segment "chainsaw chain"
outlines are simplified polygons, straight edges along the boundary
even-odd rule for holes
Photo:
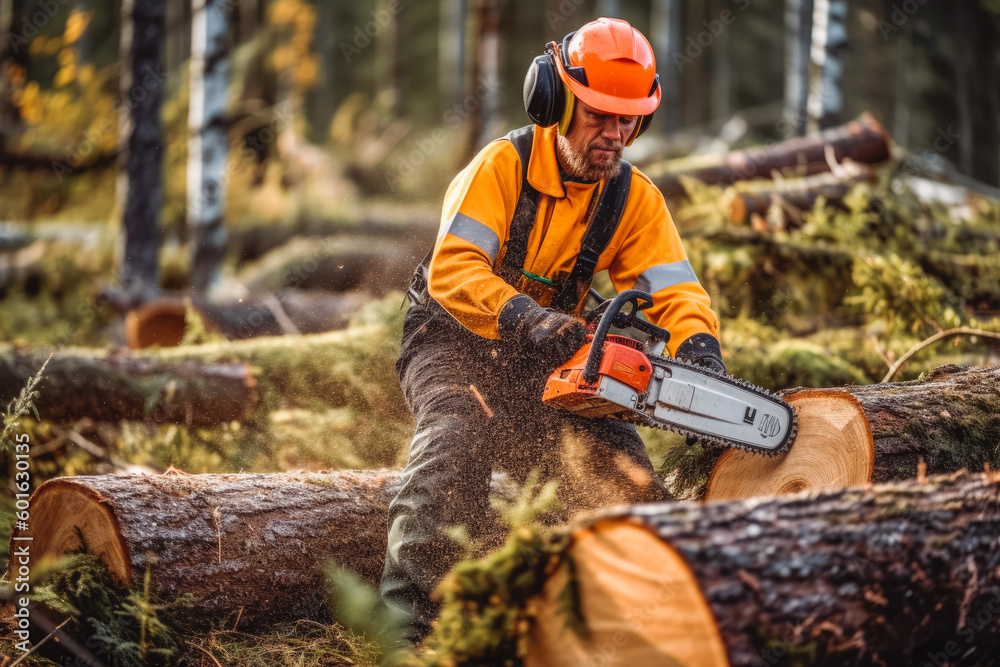
[[[742,379],[712,370],[697,364],[680,359],[648,355],[652,365],[668,368],[672,366],[682,366],[697,373],[711,377],[769,399],[780,402],[790,412],[790,430],[780,447],[771,449],[760,448],[738,441],[700,432],[667,422],[660,422],[643,412],[634,412],[637,418],[636,423],[693,437],[700,442],[728,448],[735,448],[755,454],[761,454],[771,457],[788,451],[797,434],[797,414],[794,406],[773,395],[769,390],[757,386]]]

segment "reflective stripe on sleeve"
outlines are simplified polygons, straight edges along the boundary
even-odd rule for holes
[[[455,236],[471,243],[484,252],[490,257],[491,262],[495,259],[500,247],[499,236],[487,226],[459,212],[450,221],[446,233]]]
[[[698,279],[688,259],[676,262],[659,265],[650,268],[639,275],[634,288],[653,294],[661,290],[686,282],[698,282]]]

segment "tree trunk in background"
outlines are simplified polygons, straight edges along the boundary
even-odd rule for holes
[[[811,122],[821,130],[841,123],[844,106],[842,83],[844,75],[844,57],[847,46],[847,0],[815,0],[813,12],[812,45],[810,56],[812,63],[812,82],[809,92],[809,113]]]
[[[478,39],[475,50],[476,56],[473,79],[469,82],[468,95],[472,100],[463,109],[473,108],[470,118],[469,136],[471,141],[470,155],[474,155],[480,148],[494,139],[493,133],[497,130],[501,73],[500,4],[498,0],[478,0]]]
[[[723,24],[723,29],[716,37],[711,46],[710,61],[711,74],[710,83],[710,101],[711,119],[721,121],[728,120],[731,113],[730,96],[731,84],[730,49],[729,45],[731,26]],[[732,3],[727,0],[713,0],[710,5],[711,9],[709,21],[716,22],[726,9],[732,9]]]
[[[617,18],[621,17],[621,8],[619,0],[597,0],[597,17],[608,17]]]
[[[192,52],[190,63],[189,137],[187,175],[187,220],[190,231],[190,287],[197,292],[205,292],[218,281],[220,266],[226,250],[226,231],[224,225],[226,198],[226,167],[228,151],[226,106],[229,71],[227,26],[230,10],[226,0],[195,0],[192,30]]]
[[[440,20],[438,64],[438,86],[441,93],[441,108],[449,108],[461,101],[464,79],[465,66],[466,8],[466,0],[440,0]]]
[[[894,84],[893,137],[898,144],[905,147],[909,145],[911,113],[910,109],[912,81],[913,59],[912,22],[907,22],[902,28],[897,38]]]
[[[342,56],[337,46],[333,2],[328,2],[316,2],[317,20],[313,38],[319,60],[319,72],[317,76],[317,84],[308,92],[308,115],[313,137],[322,145],[329,140],[330,123],[334,112],[334,72],[337,65],[336,59]]]
[[[974,83],[970,78],[970,68],[968,43],[970,27],[968,3],[960,2],[954,5],[956,28],[955,52],[953,56],[953,63],[956,89],[954,97],[959,119],[958,138],[959,159],[958,164],[961,172],[969,176],[973,176],[973,149],[975,132],[972,109],[974,93],[972,89]],[[975,84],[981,85],[980,81]]]
[[[682,0],[653,0],[652,5],[651,26],[650,35],[660,76],[662,96],[656,120],[665,135],[669,136],[678,133],[680,126],[679,108],[680,102],[679,72],[671,54],[681,51],[681,10]]]
[[[130,102],[121,106],[119,149],[119,172],[117,192],[123,217],[123,242],[120,273],[122,296],[128,303],[137,304],[155,294],[158,286],[159,221],[161,201],[162,146],[160,118],[164,77],[160,55],[165,29],[165,8],[162,0],[123,0],[121,14],[119,89],[121,98]]]
[[[7,137],[12,131],[14,116],[10,96],[6,66],[12,55],[12,40],[6,36],[12,35],[13,7],[13,0],[0,0],[0,154],[5,152]]]
[[[788,129],[787,136],[803,136],[807,133],[809,82],[809,50],[811,45],[813,0],[785,0],[785,105],[784,116]]]

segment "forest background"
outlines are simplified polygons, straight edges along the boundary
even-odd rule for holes
[[[754,147],[762,156],[782,151],[782,141],[842,126],[863,116],[892,139],[892,155],[870,168],[828,160],[834,180],[847,187],[799,202],[771,195],[755,215],[733,215],[736,200],[808,178],[804,169],[748,174],[734,183],[707,184],[686,175],[665,195],[693,263],[721,317],[724,356],[731,373],[770,389],[878,382],[915,344],[956,329],[974,330],[926,346],[899,369],[895,379],[911,379],[941,363],[978,364],[998,361],[990,334],[1000,331],[1000,2],[996,0],[542,0],[327,1],[236,0],[208,3],[208,26],[221,38],[199,38],[199,4],[176,0],[0,0],[0,355],[36,369],[52,349],[100,359],[129,342],[129,318],[151,304],[180,304],[180,347],[154,346],[137,355],[207,361],[250,359],[264,397],[247,417],[208,425],[127,416],[21,419],[32,443],[32,479],[128,469],[162,471],[172,465],[192,473],[399,466],[404,463],[412,426],[393,374],[408,276],[434,240],[442,195],[452,177],[487,142],[527,123],[520,95],[524,72],[544,46],[598,16],[621,16],[647,35],[655,50],[664,97],[651,128],[624,156],[659,181],[722,161],[727,152]],[[697,452],[668,434],[644,432],[653,459],[667,478]],[[122,251],[131,241],[147,249],[141,266]],[[220,251],[206,260],[194,247],[210,238]],[[220,137],[212,162],[203,152],[213,127]],[[169,389],[159,387],[142,396],[148,408]],[[58,392],[42,380],[38,405]],[[7,402],[21,387],[12,383],[0,392]],[[128,162],[131,154],[154,155],[143,165]],[[217,180],[191,186],[213,168]],[[2,520],[0,543],[6,549],[8,521]],[[12,512],[10,488],[0,506]],[[284,334],[273,346],[263,335]]]

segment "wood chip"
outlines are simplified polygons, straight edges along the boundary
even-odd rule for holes
[[[475,386],[476,385],[470,384],[469,388],[473,394],[477,399],[481,405],[484,411],[488,418],[493,418],[494,414],[486,402],[484,398]]]

